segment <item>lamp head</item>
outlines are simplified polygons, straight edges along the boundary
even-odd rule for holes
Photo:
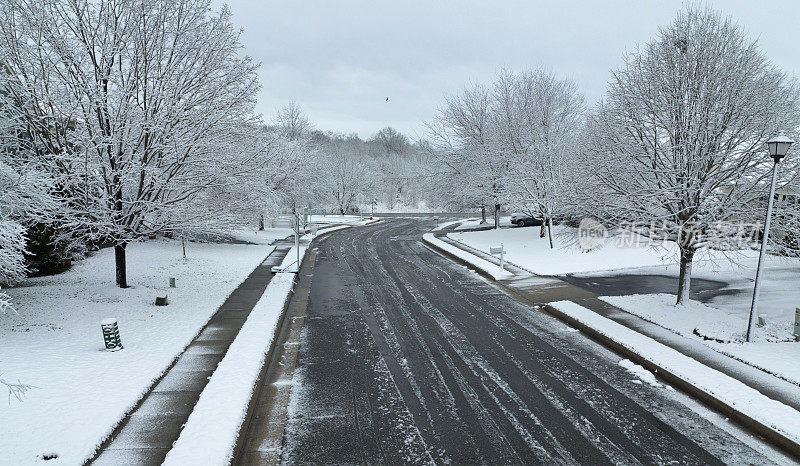
[[[776,164],[784,157],[785,157],[790,147],[794,142],[793,140],[780,133],[779,135],[772,137],[767,143],[769,154],[775,161]]]

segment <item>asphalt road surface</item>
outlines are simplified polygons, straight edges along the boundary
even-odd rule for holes
[[[647,385],[618,364],[620,358],[547,314],[519,304],[487,280],[431,250],[419,242],[419,235],[434,225],[433,221],[397,219],[333,234],[319,243],[310,296],[293,385],[282,455],[283,462],[315,463],[562,464],[672,464],[769,463],[766,458],[684,405],[669,387]]]

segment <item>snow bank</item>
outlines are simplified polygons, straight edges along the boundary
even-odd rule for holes
[[[461,259],[473,266],[489,274],[496,280],[511,278],[513,274],[488,261],[478,257],[472,254],[438,239],[431,233],[427,233],[423,235],[423,241],[435,247]]]
[[[506,257],[510,262],[539,275],[554,275],[666,264],[673,262],[678,253],[674,243],[667,243],[666,249],[657,249],[649,247],[627,247],[619,244],[615,238],[611,238],[604,247],[587,252],[581,250],[577,243],[577,229],[559,225],[553,228],[554,249],[550,249],[548,237],[539,238],[540,227],[512,228],[459,233],[449,233],[447,237],[488,253],[489,248],[503,243],[507,252]]]
[[[17,380],[38,387],[28,392],[23,401],[0,401],[0,464],[41,464],[41,454],[54,453],[59,456],[47,464],[80,464],[90,457],[115,426],[184,349],[227,297],[269,253],[274,247],[263,245],[198,243],[186,243],[188,259],[183,260],[180,240],[157,239],[129,245],[127,257],[130,288],[120,289],[114,285],[114,250],[107,248],[76,264],[64,274],[27,280],[22,286],[5,290],[13,297],[18,313],[8,313],[0,318],[0,369],[7,380]],[[118,319],[124,349],[113,353],[104,351],[100,322],[107,317]],[[169,306],[159,308],[154,305],[155,296],[169,296]],[[177,277],[177,288],[169,288],[168,277]]]
[[[800,412],[784,404],[769,398],[739,381],[707,366],[667,346],[570,301],[560,301],[549,304],[557,311],[608,338],[664,371],[687,383],[716,400],[795,443],[800,443]]]
[[[230,463],[237,438],[260,372],[273,339],[278,322],[293,285],[294,274],[280,273],[273,277],[264,294],[257,303],[206,386],[179,437],[165,458],[164,465],[212,464],[221,465]]]

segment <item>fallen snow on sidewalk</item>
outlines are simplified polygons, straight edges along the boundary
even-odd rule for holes
[[[621,245],[612,237],[603,248],[586,252],[581,250],[577,242],[577,229],[559,225],[553,228],[554,249],[550,249],[548,237],[539,238],[540,227],[511,228],[461,233],[449,233],[447,237],[488,253],[490,247],[498,247],[502,243],[507,252],[506,258],[512,263],[540,275],[554,275],[665,264],[674,261],[677,249],[673,243],[667,243],[666,248],[636,247],[628,247]]]
[[[513,274],[488,261],[457,247],[447,243],[437,238],[431,233],[427,233],[423,235],[423,241],[437,248],[445,251],[463,260],[469,264],[489,274],[496,280],[507,279],[513,277]]]
[[[0,402],[0,464],[41,464],[42,454],[58,454],[49,464],[80,464],[91,456],[97,447],[192,339],[226,298],[271,251],[271,245],[186,243],[188,259],[183,260],[180,240],[157,239],[129,245],[127,257],[130,288],[121,290],[114,285],[114,249],[107,248],[75,264],[72,269],[60,275],[30,279],[21,286],[5,290],[11,295],[19,312],[6,314],[0,320],[0,368],[4,378],[37,386],[20,402],[14,399]],[[124,350],[112,353],[104,351],[100,322],[109,316],[118,319]],[[169,295],[169,306],[159,308],[154,305],[155,296]],[[254,242],[266,242],[268,234],[251,234]],[[168,277],[177,278],[177,288],[168,288]]]
[[[788,341],[793,340],[791,323],[786,318],[783,322],[769,318],[764,327],[755,327],[754,342],[744,343],[748,323],[747,318],[748,314],[734,311],[729,312],[698,302],[692,301],[687,305],[675,306],[676,296],[669,294],[648,294],[650,295],[608,296],[599,298],[613,305],[683,336],[699,340],[715,350],[794,383],[800,384],[800,365],[796,362],[800,351],[800,342]]]
[[[707,366],[667,346],[570,301],[559,301],[549,304],[561,313],[603,335],[647,361],[686,382],[723,403],[796,443],[800,443],[800,412],[784,404],[769,398],[739,381]]]
[[[167,455],[163,465],[192,465],[207,464],[220,465],[229,464],[232,459],[234,447],[260,372],[273,339],[280,316],[293,286],[294,274],[280,273],[274,276],[207,384],[173,447]]]

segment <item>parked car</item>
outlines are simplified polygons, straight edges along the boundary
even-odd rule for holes
[[[529,226],[540,226],[543,224],[543,220],[539,218],[532,217],[528,215],[520,213],[513,213],[511,216],[511,224],[516,225],[520,227]]]

